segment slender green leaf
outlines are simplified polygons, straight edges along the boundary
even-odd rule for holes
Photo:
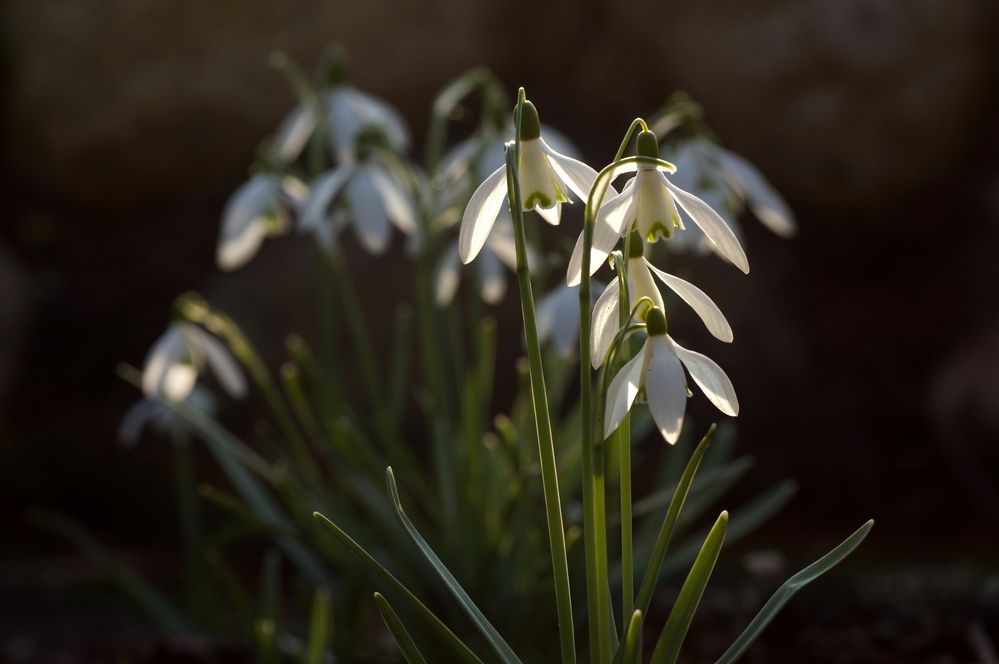
[[[482,664],[481,660],[421,601],[403,584],[362,547],[345,532],[329,519],[316,511],[313,516],[320,524],[363,561],[374,572],[380,576],[390,584],[411,603],[416,610],[461,657],[464,661],[478,664]]]
[[[377,591],[374,595],[374,600],[386,626],[389,630],[397,646],[408,664],[426,664],[426,660],[420,652],[414,640],[386,599]]]
[[[318,588],[313,595],[313,604],[310,621],[308,648],[306,664],[323,664],[328,646],[332,620],[329,591],[325,588]]]
[[[636,599],[635,608],[647,614],[669,543],[678,518],[691,486],[692,482],[706,450],[717,427],[712,424],[691,456],[678,482],[659,533]]]
[[[496,651],[504,662],[521,662],[512,649],[473,602],[466,592],[410,521],[402,507],[392,467],[387,467],[386,474],[389,494],[401,524],[446,586],[479,630]]]
[[[278,650],[276,640],[276,626],[273,621],[265,618],[260,618],[255,621],[254,628],[256,637],[257,651],[257,662],[260,664],[277,664],[279,661]]]
[[[33,510],[28,515],[29,523],[62,537],[72,543],[105,573],[109,576],[137,603],[160,630],[171,636],[180,636],[191,631],[187,621],[155,587],[131,567],[115,557],[106,549],[77,521],[49,511]]]
[[[874,519],[867,522],[831,551],[810,565],[789,578],[769,599],[743,632],[722,656],[717,660],[717,664],[732,664],[741,657],[789,600],[802,588],[826,573],[841,562],[860,545],[874,525]]]
[[[683,642],[712,572],[723,544],[729,514],[723,510],[708,535],[683,585],[655,647],[650,664],[674,664],[677,660]]]
[[[642,614],[640,610],[635,610],[632,615],[624,639],[617,648],[611,664],[641,664],[642,660],[642,626],[643,622],[642,618]]]

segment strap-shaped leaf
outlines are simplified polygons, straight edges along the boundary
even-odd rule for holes
[[[315,591],[313,598],[313,605],[310,620],[307,657],[307,664],[324,664],[329,639],[331,623],[330,598],[329,591],[324,588],[320,588]]]
[[[424,604],[401,582],[343,530],[322,514],[315,512],[313,515],[319,523],[372,569],[376,573],[391,585],[410,602],[417,611],[444,639],[461,657],[464,661],[476,664],[482,664],[481,659],[466,645]]]
[[[714,567],[723,544],[728,520],[728,513],[723,510],[709,533],[683,585],[655,647],[650,664],[674,664],[677,660],[684,639]]]
[[[799,590],[827,572],[841,562],[858,547],[868,534],[875,522],[872,518],[831,551],[787,580],[766,603],[744,631],[721,657],[717,660],[717,664],[731,664],[740,658],[784,606]]]
[[[637,596],[635,608],[647,614],[653,593],[674,528],[698,468],[717,427],[712,424],[687,463],[674,492],[657,539]]]
[[[389,495],[394,505],[398,517],[407,533],[469,617],[504,662],[520,664],[520,660],[512,649],[479,609],[408,518],[402,507],[392,467],[387,467],[386,473]]]
[[[397,646],[408,664],[426,664],[426,660],[421,653],[412,637],[386,599],[381,594],[376,592],[373,598],[386,626],[389,630]]]
[[[641,664],[642,660],[642,614],[640,610],[635,610],[632,615],[624,639],[617,648],[611,664]]]

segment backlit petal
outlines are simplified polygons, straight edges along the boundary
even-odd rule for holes
[[[718,307],[702,290],[690,283],[680,278],[660,270],[643,258],[648,269],[653,273],[671,289],[696,312],[713,336],[724,342],[731,342],[734,335],[728,322]]]
[[[648,346],[648,340],[640,351],[628,362],[624,366],[613,379],[608,389],[605,411],[605,427],[604,434],[605,438],[615,431],[624,417],[630,409],[640,390],[642,371]]]
[[[678,188],[667,180],[666,185],[673,194],[677,202],[703,232],[723,257],[727,259],[743,272],[748,274],[749,270],[748,260],[734,233],[720,216],[702,200],[690,193]]]
[[[464,211],[459,234],[459,255],[463,263],[469,263],[480,251],[487,238],[507,195],[506,166],[497,169],[476,189]]]
[[[687,395],[685,377],[680,362],[669,346],[665,336],[653,336],[647,343],[651,345],[651,357],[645,379],[646,392],[648,405],[661,435],[671,444],[677,443],[682,427]]]
[[[669,343],[690,374],[694,381],[714,405],[725,414],[735,417],[740,409],[733,385],[722,369],[711,359],[699,353],[685,349],[670,339]]]
[[[358,168],[346,187],[345,196],[349,204],[355,231],[362,245],[369,253],[380,254],[387,249],[391,234],[390,224],[384,203],[373,183],[367,168]]]
[[[620,288],[618,279],[614,278],[597,300],[593,309],[591,343],[591,364],[595,370],[603,364],[607,352],[614,338],[620,329],[619,318],[619,306]]]

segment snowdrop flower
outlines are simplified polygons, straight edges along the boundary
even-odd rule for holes
[[[562,203],[572,202],[568,195],[568,189],[585,201],[596,177],[596,172],[585,164],[555,151],[541,137],[540,120],[536,109],[531,102],[525,102],[523,108],[518,173],[524,211],[535,210],[551,225],[559,224]],[[459,254],[463,263],[469,263],[481,250],[498,215],[508,197],[505,163],[487,177],[473,194],[463,214],[459,237]]]
[[[359,162],[352,159],[340,166],[322,173],[312,183],[309,196],[302,208],[299,224],[299,231],[315,233],[328,247],[334,244],[337,232],[351,220],[360,243],[369,253],[382,254],[389,246],[392,223],[405,234],[415,237],[418,230],[415,204],[409,191],[399,180],[397,175],[373,155],[364,155]]]
[[[654,280],[653,275],[674,292],[697,313],[711,334],[727,344],[733,340],[733,332],[728,322],[716,304],[698,287],[682,279],[654,267],[643,255],[643,243],[635,232],[629,245],[631,252],[627,267],[629,299],[632,304],[644,297],[649,298],[655,307],[665,310],[663,298]],[[620,328],[619,321],[620,281],[615,278],[595,303],[592,319],[591,350],[592,367],[597,368],[603,364],[607,351]]]
[[[613,379],[607,393],[604,437],[613,432],[636,400],[647,402],[659,432],[668,443],[674,444],[680,436],[688,393],[684,367],[709,400],[722,412],[733,417],[738,414],[739,404],[731,381],[718,365],[704,355],[683,348],[668,336],[665,316],[662,309],[655,307],[648,312],[646,319],[648,337],[642,348],[620,371]]]
[[[142,389],[147,398],[164,399],[171,402],[182,402],[192,393],[199,375],[206,366],[213,372],[225,391],[235,398],[242,398],[247,392],[246,380],[241,369],[224,344],[198,326],[186,321],[174,321],[152,347],[146,357],[142,377]]]
[[[723,218],[701,199],[670,182],[662,171],[674,172],[654,165],[638,163],[636,176],[625,186],[620,195],[604,200],[595,220],[590,265],[591,275],[600,267],[621,237],[635,228],[650,243],[671,235],[674,228],[684,231],[685,227],[676,209],[679,205],[719,253],[745,273],[749,272],[748,260],[736,236]],[[641,131],[637,139],[637,151],[639,156],[659,158],[658,144],[654,132]],[[567,278],[569,285],[578,284],[581,277],[583,236],[581,233],[569,263]]]
[[[138,441],[143,430],[149,425],[159,434],[173,438],[186,436],[191,430],[190,424],[176,414],[162,402],[145,398],[138,401],[130,407],[124,416],[118,430],[118,438],[121,444],[128,447],[134,446]],[[215,411],[215,399],[208,390],[196,385],[184,401],[191,407],[207,415],[213,416]]]
[[[258,173],[250,178],[231,195],[224,210],[216,254],[216,261],[220,269],[228,271],[234,270],[246,264],[258,251],[265,237],[286,233],[291,227],[290,208],[301,202],[307,194],[307,187],[302,181],[292,176],[269,173]]]
[[[363,92],[352,86],[341,81],[320,93],[319,97],[329,135],[330,146],[334,156],[341,163],[350,159],[354,151],[357,138],[364,132],[371,129],[379,130],[392,150],[404,153],[410,146],[410,134],[405,122],[399,112],[382,99]],[[301,103],[284,118],[275,136],[275,144],[278,157],[284,163],[290,163],[296,160],[318,127],[319,119],[311,106]]]
[[[797,229],[793,214],[786,203],[755,166],[742,157],[723,148],[701,136],[681,141],[676,152],[671,157],[679,170],[673,180],[677,186],[691,190],[718,210],[735,232],[739,231],[735,218],[746,206],[769,230],[782,237],[794,236]],[[679,246],[696,248],[704,251],[711,251],[714,247],[698,228],[678,236]]]
[[[578,347],[579,329],[579,293],[575,288],[560,284],[540,298],[536,307],[536,319],[539,339],[542,343],[551,342],[556,353],[562,357],[570,357]],[[593,280],[592,289],[594,293],[600,292],[605,286],[601,283]]]
[[[514,231],[510,213],[507,209],[501,211],[493,230],[488,237],[477,262],[479,294],[482,300],[488,304],[494,305],[499,303],[505,295],[507,288],[506,268],[512,271],[516,271],[516,251]],[[457,239],[446,248],[438,265],[435,288],[435,298],[439,306],[447,305],[452,301],[460,281],[461,273]],[[532,264],[536,259],[536,253],[532,247],[528,247],[528,264]]]

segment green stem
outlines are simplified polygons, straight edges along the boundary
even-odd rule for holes
[[[624,417],[616,433],[618,439],[621,536],[622,604],[622,616],[630,616],[634,610],[634,568],[632,522],[631,457],[631,420],[630,411]],[[630,321],[630,298],[627,265],[630,253],[631,233],[625,237],[624,248],[624,259],[619,262],[618,277],[620,283],[619,296],[619,326],[624,329]],[[626,358],[631,356],[633,345],[629,338],[623,342]],[[615,362],[615,372],[626,360]],[[627,630],[629,626],[622,621],[622,629]],[[622,640],[628,635],[622,632]]]
[[[610,622],[606,537],[606,511],[604,499],[604,487],[603,432],[594,428],[594,406],[591,381],[590,347],[592,307],[590,265],[595,217],[614,172],[613,167],[619,162],[636,128],[645,124],[640,118],[632,122],[619,148],[613,164],[600,172],[590,192],[584,215],[583,243],[580,291],[580,392],[582,427],[582,452],[584,540],[591,657],[593,661],[605,664],[610,660],[609,626]],[[601,454],[594,455],[594,448],[599,448]]]
[[[519,91],[516,112],[514,148],[506,150],[506,174],[516,240],[517,273],[529,360],[532,397],[538,443],[557,604],[557,612],[562,657],[563,663],[574,663],[576,659],[568,565],[553,436],[535,315],[535,308],[527,256],[527,248],[518,169],[519,164],[521,119],[526,96],[522,87]]]

